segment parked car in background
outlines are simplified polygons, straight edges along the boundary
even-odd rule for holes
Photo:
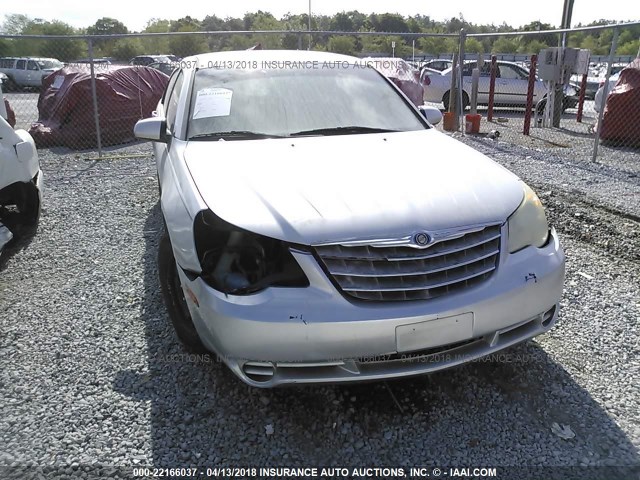
[[[156,69],[169,76],[173,71],[176,67],[176,63],[174,62],[154,62],[147,65],[148,67]]]
[[[140,55],[135,57],[130,60],[129,64],[135,66],[148,66],[153,63],[169,63],[176,62],[171,58],[179,58],[172,55]]]
[[[111,58],[101,57],[103,58],[97,58],[93,59],[93,61],[94,65],[107,66],[112,64]],[[90,65],[91,61],[90,59],[79,59],[68,63],[71,65],[78,64],[83,64]]]
[[[428,68],[439,71],[441,72],[450,68],[453,66],[453,61],[448,59],[435,59],[426,62],[422,64],[421,68]]]
[[[141,120],[135,126],[136,137],[153,141],[160,191],[160,204],[166,228],[158,250],[160,286],[177,335],[190,349],[211,349],[245,383],[259,387],[306,383],[380,380],[423,374],[469,362],[546,332],[556,323],[563,286],[565,258],[554,230],[549,228],[540,199],[518,177],[479,152],[436,130],[389,80],[357,58],[323,52],[257,50],[206,54],[186,59],[193,68],[176,69],[152,118]],[[308,62],[342,67],[321,69],[295,68]],[[424,116],[441,119],[438,109],[424,106]],[[216,68],[231,63],[241,68]]]
[[[422,84],[420,82],[420,72],[415,69],[404,60],[399,58],[369,57],[361,61],[372,65],[379,71],[393,82],[417,107],[424,103],[423,99],[424,91]]]
[[[0,87],[0,251],[12,239],[14,235],[23,233],[25,229],[35,229],[40,215],[42,194],[42,173],[40,169],[36,147],[34,141],[26,130],[14,130],[8,121],[9,117]]]
[[[497,68],[494,95],[494,102],[495,106],[516,107],[522,107],[526,105],[527,99],[529,70],[515,63],[504,61],[497,61]],[[425,101],[436,103],[442,102],[446,109],[449,103],[452,67],[439,74],[429,74],[430,85],[425,88]],[[478,87],[478,105],[487,105],[489,101],[491,66],[490,62],[485,62],[480,70],[480,75]],[[463,75],[463,88],[462,99],[465,110],[470,104],[472,79],[472,71],[476,66],[478,62],[468,62],[464,64]],[[574,108],[578,101],[577,92],[573,87],[566,87],[563,103],[563,109]],[[547,90],[543,81],[535,79],[533,95],[533,104],[535,105],[547,95]],[[544,103],[540,105],[540,109],[544,108]]]
[[[18,57],[13,57],[9,58],[0,58],[0,71],[8,76],[6,87],[8,91],[23,88],[40,88],[44,78],[63,67],[63,63],[56,59],[52,58]]]

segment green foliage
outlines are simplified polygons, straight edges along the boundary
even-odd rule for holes
[[[165,36],[151,36],[142,38],[140,40],[143,52],[147,54],[167,54],[170,52],[169,47],[169,37]],[[155,18],[148,21],[146,26],[143,32],[150,33],[165,33],[170,31],[171,23],[169,20],[161,19],[155,19]]]
[[[289,30],[293,33],[278,35],[263,34],[223,36],[193,36],[149,37],[138,39],[126,38],[117,40],[97,39],[93,41],[95,56],[113,56],[120,60],[126,60],[138,54],[174,54],[183,56],[210,51],[245,49],[259,43],[266,49],[307,49],[309,38],[306,32],[309,19],[307,14],[287,14],[279,19],[264,10],[246,14],[241,18],[221,18],[212,14],[200,20],[188,16],[175,20],[151,18],[143,31],[149,33],[255,30]],[[476,25],[466,21],[462,14],[444,21],[435,21],[428,16],[418,15],[407,17],[392,13],[366,14],[355,11],[343,11],[331,16],[314,14],[311,19],[311,30],[364,32],[431,33],[453,33],[456,37],[421,37],[416,39],[416,54],[450,54],[458,50],[458,35],[463,27],[467,33],[489,33],[519,30],[540,31],[554,29],[555,26],[537,21],[515,28],[505,23],[498,25]],[[333,36],[314,34],[311,47],[315,50],[330,51],[352,54],[372,54],[392,56],[391,42],[396,41],[395,55],[403,57],[411,56],[413,38],[402,35],[378,37],[372,36]],[[0,31],[7,34],[66,35],[85,33],[96,35],[127,33],[128,29],[122,21],[104,16],[82,32],[61,21],[46,21],[17,14],[5,15]],[[67,61],[88,56],[86,40],[64,39],[60,40],[0,39],[0,56],[15,55],[52,57]],[[465,46],[466,53],[538,53],[541,48],[558,45],[558,34],[537,34],[512,37],[468,37]],[[613,31],[609,29],[601,31],[573,32],[567,35],[567,46],[587,48],[595,55],[608,55],[611,46]],[[616,53],[620,55],[636,55],[640,46],[640,27],[628,27],[620,31]],[[616,23],[605,19],[590,24],[597,25]]]
[[[170,53],[182,57],[208,52],[208,46],[205,35],[174,35],[169,38],[169,52],[163,52],[166,53]],[[187,21],[188,22],[183,22],[173,31],[180,32],[195,32],[199,31],[198,26],[194,25]]]
[[[329,40],[327,48],[327,51],[341,54],[352,55],[356,54],[356,42],[354,38],[349,36],[332,36]]]
[[[145,53],[145,50],[139,38],[123,38],[115,41],[110,54],[116,59],[122,61],[128,61],[138,55]]]
[[[465,52],[468,53],[484,53],[484,47],[482,43],[478,40],[477,39],[472,37],[473,38],[467,38],[465,42]]]

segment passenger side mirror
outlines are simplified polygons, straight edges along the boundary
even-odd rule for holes
[[[418,107],[420,111],[430,124],[435,125],[441,122],[443,117],[442,114],[438,108],[430,106],[423,106]]]
[[[157,142],[167,143],[169,138],[167,128],[166,119],[161,117],[154,117],[150,118],[139,120],[134,127],[134,134],[136,138],[146,140]]]

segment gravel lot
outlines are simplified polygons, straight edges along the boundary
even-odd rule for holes
[[[636,175],[640,154],[626,164],[587,165],[538,150],[485,139],[466,137],[467,141],[517,173],[538,190],[561,237],[567,256],[567,278],[559,325],[549,333],[493,359],[417,379],[374,384],[261,390],[248,388],[211,357],[186,355],[176,340],[160,296],[155,257],[162,223],[157,198],[155,169],[148,144],[112,150],[115,154],[137,156],[98,161],[86,159],[94,154],[66,154],[40,151],[45,178],[45,206],[38,234],[5,252],[0,268],[0,477],[28,478],[34,466],[54,465],[57,473],[71,476],[131,477],[133,466],[177,467],[182,466],[352,465],[383,466],[592,466],[581,470],[503,470],[501,478],[595,478],[638,479],[640,472],[640,272],[640,178]],[[574,438],[561,438],[552,428],[554,423],[569,428]],[[596,470],[595,466],[627,466],[622,471]]]

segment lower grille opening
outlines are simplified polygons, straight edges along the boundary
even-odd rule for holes
[[[542,321],[542,326],[547,327],[551,322],[552,321],[555,314],[556,306],[554,305],[551,309],[544,313]]]
[[[270,381],[273,377],[275,373],[275,368],[272,364],[268,363],[258,362],[248,362],[243,365],[243,371],[246,376],[250,379],[256,382],[266,382]]]
[[[439,355],[482,340],[484,337],[479,337],[446,345],[402,353],[395,353],[383,356],[385,359],[380,361],[388,362],[396,360],[409,361],[420,359],[422,360],[426,357],[435,355]],[[358,363],[368,363],[367,361]]]

